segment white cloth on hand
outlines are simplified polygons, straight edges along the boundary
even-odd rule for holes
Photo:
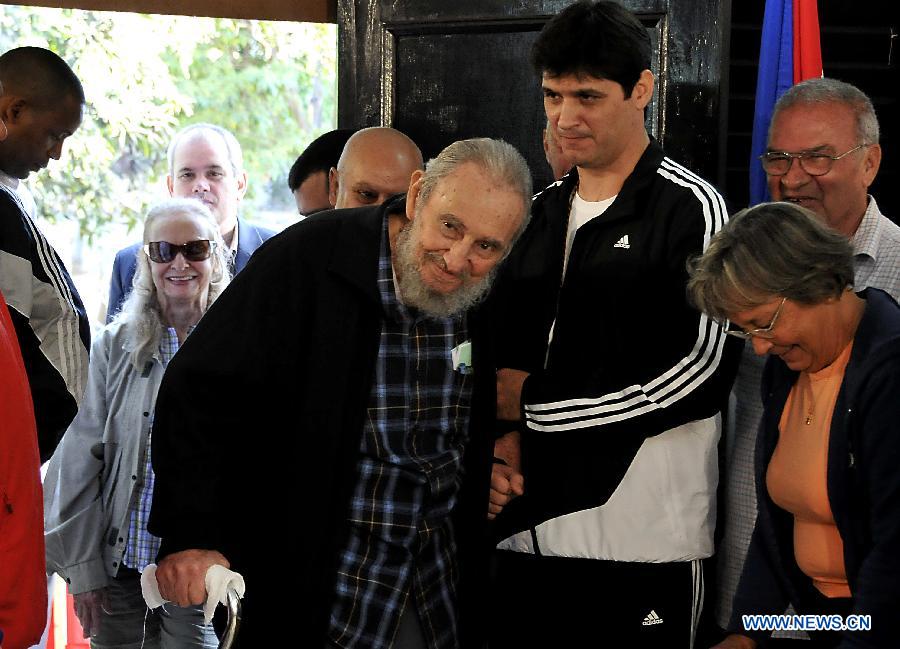
[[[220,603],[227,606],[227,592],[229,587],[233,587],[239,597],[243,598],[245,591],[245,582],[241,575],[220,565],[213,565],[206,571],[205,580],[207,599],[203,605],[205,623],[210,624],[212,620],[216,606]],[[156,564],[148,564],[144,569],[141,575],[141,586],[144,599],[149,609],[154,609],[168,602],[160,594],[156,577]]]

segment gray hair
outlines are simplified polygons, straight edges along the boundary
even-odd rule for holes
[[[216,221],[208,207],[200,201],[192,199],[176,198],[159,203],[150,209],[145,219],[141,246],[137,253],[136,266],[132,289],[113,322],[123,322],[127,328],[126,345],[132,363],[136,370],[141,370],[149,358],[158,350],[164,327],[156,286],[153,281],[149,259],[144,249],[149,240],[149,234],[154,223],[161,219],[181,215],[195,216],[205,226],[208,239],[215,242],[212,255],[213,265],[207,300],[207,310],[227,286],[231,278],[229,270],[229,251],[222,238]]]
[[[441,180],[453,173],[461,164],[473,163],[479,166],[495,184],[506,187],[519,194],[523,203],[523,213],[522,222],[515,236],[516,239],[525,228],[530,218],[530,206],[532,194],[532,185],[531,174],[526,162],[522,156],[513,146],[502,140],[485,138],[477,138],[454,142],[446,147],[434,158],[427,162],[418,198],[424,206],[430,195]]]
[[[792,203],[776,202],[762,204],[740,211],[714,236],[704,254],[689,261],[688,266],[690,277],[687,287],[689,300],[700,310],[719,320],[726,320],[730,314],[764,304],[774,296],[780,296],[805,305],[819,304],[831,297],[839,297],[845,289],[854,283],[853,248],[846,238],[829,228],[811,211]]]
[[[172,139],[167,150],[168,167],[170,176],[174,177],[175,173],[174,166],[174,156],[177,148],[181,141],[193,133],[198,132],[213,134],[223,139],[227,150],[229,159],[234,175],[238,175],[244,171],[242,150],[240,144],[234,135],[228,130],[220,126],[208,123],[197,123],[186,127],[179,131]]]
[[[833,78],[812,78],[801,82],[791,87],[780,97],[775,106],[770,124],[770,137],[771,127],[780,111],[797,105],[812,104],[841,104],[850,108],[853,112],[856,122],[857,136],[860,144],[877,144],[880,140],[880,130],[878,121],[871,99],[856,86]]]

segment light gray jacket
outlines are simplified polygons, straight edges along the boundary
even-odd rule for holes
[[[141,465],[147,445],[151,418],[164,368],[157,352],[139,371],[132,365],[127,348],[126,323],[114,322],[106,327],[92,344],[88,383],[80,409],[50,461],[44,485],[46,559],[48,572],[56,572],[67,581],[71,593],[76,594],[104,587],[117,572],[124,552],[132,498],[142,479]]]

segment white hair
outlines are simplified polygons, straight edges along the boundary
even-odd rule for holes
[[[466,163],[476,164],[493,183],[509,189],[518,195],[522,202],[522,220],[512,242],[523,232],[529,221],[532,192],[531,174],[526,162],[519,152],[511,145],[502,140],[485,138],[475,138],[454,142],[446,147],[434,158],[428,161],[418,197],[422,204],[426,203],[431,194],[441,181]]]
[[[228,257],[230,253],[223,240],[214,217],[206,205],[197,200],[178,198],[167,200],[152,207],[145,218],[142,245],[137,252],[136,267],[132,289],[113,321],[120,322],[126,327],[126,345],[133,365],[139,372],[159,347],[164,329],[160,304],[156,287],[153,281],[149,259],[144,249],[149,240],[149,234],[154,223],[163,218],[187,215],[195,217],[204,225],[207,238],[215,243],[212,253],[213,267],[208,291],[207,310],[230,282]]]
[[[860,144],[878,144],[880,140],[880,128],[875,110],[870,98],[856,86],[836,79],[823,77],[808,79],[790,87],[775,104],[770,124],[774,124],[777,117],[781,111],[794,106],[816,104],[820,105],[835,104],[845,105],[852,110],[856,123],[857,137]]]

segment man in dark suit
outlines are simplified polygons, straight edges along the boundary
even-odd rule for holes
[[[232,253],[234,274],[242,270],[255,250],[275,232],[250,224],[238,217],[238,208],[247,188],[248,178],[243,166],[241,146],[232,133],[218,125],[199,123],[185,128],[175,135],[168,149],[169,174],[166,180],[171,197],[196,198],[208,206],[218,221],[222,236]],[[138,242],[118,252],[114,261],[107,312],[107,323],[115,315],[131,288],[136,266],[136,254],[142,243]]]

